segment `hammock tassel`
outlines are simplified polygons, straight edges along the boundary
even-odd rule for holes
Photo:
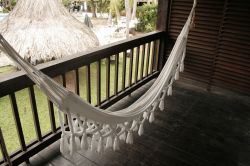
[[[175,80],[178,80],[179,78],[179,73],[178,68],[175,74]]]
[[[143,113],[143,117],[144,119],[148,119],[148,112],[146,111],[144,112]]]
[[[94,148],[96,144],[96,134],[93,134],[91,142],[90,148],[93,153],[94,149]]]
[[[113,149],[114,151],[118,151],[120,149],[119,144],[119,140],[117,136],[116,136],[114,140]]]
[[[133,144],[133,135],[131,131],[128,131],[127,138],[126,139],[126,143],[129,144]]]
[[[81,142],[79,137],[77,136],[75,136],[76,149],[79,150],[81,150]]]
[[[143,123],[141,123],[138,131],[138,135],[141,136],[144,132]]]
[[[73,134],[71,134],[70,141],[70,155],[72,155],[76,152],[77,148],[75,137],[75,135]]]
[[[106,144],[106,148],[104,149],[112,148],[113,144],[112,136],[108,136],[107,139]]]
[[[184,72],[184,62],[181,62],[180,68],[180,72]]]
[[[85,132],[84,131],[81,141],[81,149],[86,150],[88,149],[87,138],[87,136]]]
[[[163,96],[159,104],[159,106],[160,110],[163,111],[164,109],[164,98]]]
[[[79,125],[79,123],[77,119],[74,121],[74,123],[73,128],[74,126],[74,131],[76,132],[80,130]]]
[[[138,129],[138,122],[134,120],[132,125],[132,129],[133,131],[137,131]]]
[[[65,155],[68,154],[69,150],[68,148],[69,146],[68,140],[66,135],[64,134],[61,135],[60,144],[60,152]]]
[[[155,112],[155,111],[159,104],[159,101],[158,100],[154,102],[153,105],[153,110],[152,108],[151,112]],[[150,117],[149,116],[149,118],[150,118]]]
[[[103,138],[104,137],[100,136],[98,144],[97,151],[99,154],[103,153]]]
[[[150,124],[151,123],[155,120],[154,113],[155,112],[151,112],[149,119]]]
[[[167,95],[170,96],[172,95],[172,85],[170,85],[167,92]]]

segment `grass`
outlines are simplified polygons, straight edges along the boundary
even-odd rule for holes
[[[12,66],[3,66],[5,67],[0,67],[0,76],[3,75],[17,71],[16,70],[16,68]]]
[[[10,100],[8,96],[0,98],[0,125],[2,129],[8,152],[11,153],[15,151],[20,148],[15,122],[12,112]],[[28,89],[24,89],[15,93],[21,122],[26,144],[28,144],[36,139],[36,135],[32,113],[31,105],[29,97]],[[49,114],[47,97],[41,92],[37,86],[34,86],[37,107],[41,130],[43,135],[51,131],[51,127],[49,119]],[[90,67],[91,69],[91,104],[96,105],[97,103],[97,76],[96,78],[97,70],[97,63],[92,63]],[[80,88],[80,96],[86,101],[86,93],[87,89],[86,84],[86,67],[79,68]],[[106,99],[106,60],[101,60],[101,100]],[[114,94],[115,63],[112,61],[110,68],[110,95]],[[121,79],[123,71],[122,65],[123,59],[123,54],[119,54],[119,68],[118,91],[122,90],[122,79]],[[75,73],[71,71],[66,74],[67,88],[74,89]],[[129,79],[130,58],[127,57],[126,74],[126,78],[125,87],[129,86]],[[134,82],[135,78],[136,55],[134,52],[133,59],[133,77],[132,82]],[[146,76],[146,71],[145,64],[148,56],[146,52],[144,64],[143,75]],[[140,55],[139,62],[138,77],[140,80],[140,71],[142,59]],[[57,109],[55,109],[56,123],[59,127]],[[57,77],[55,80],[62,82],[61,78]],[[150,58],[149,62],[151,62],[152,57],[152,53],[150,53]],[[6,70],[0,68],[0,71]],[[148,64],[151,66],[151,63]]]

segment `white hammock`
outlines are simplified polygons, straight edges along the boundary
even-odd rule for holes
[[[49,77],[44,74],[33,66],[22,59],[19,55],[0,34],[0,42],[11,59],[22,69],[26,72],[30,79],[32,79],[48,97],[59,109],[59,118],[61,125],[62,133],[60,143],[60,151],[64,154],[72,154],[78,150],[85,149],[97,150],[98,153],[102,153],[104,149],[113,148],[113,150],[119,150],[119,141],[122,140],[129,144],[133,144],[133,132],[137,131],[139,135],[143,135],[143,124],[148,119],[150,123],[154,121],[154,113],[158,106],[162,111],[164,108],[164,99],[166,95],[172,95],[172,83],[179,78],[179,72],[184,71],[184,61],[186,50],[187,37],[192,23],[196,4],[196,0],[194,0],[194,3],[188,18],[181,32],[178,37],[169,57],[160,74],[150,89],[134,103],[125,109],[119,110],[112,112],[108,110],[103,110],[95,107],[84,101],[77,95],[69,91]],[[66,131],[63,121],[62,112],[68,115],[69,131]]]

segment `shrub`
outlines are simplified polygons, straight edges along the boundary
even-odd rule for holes
[[[157,12],[157,5],[153,4],[145,4],[142,6],[138,7],[137,12],[137,18],[139,19],[139,23],[137,25],[136,30],[139,31],[149,32],[155,30],[156,28]]]
[[[11,6],[14,7],[15,6],[17,1],[15,0],[11,0]]]
[[[65,7],[68,7],[71,3],[71,1],[69,0],[63,0],[62,2]]]
[[[3,8],[3,13],[9,13],[9,10],[5,8]]]
[[[120,12],[121,17],[122,16],[126,16],[126,12],[125,9],[122,9]]]

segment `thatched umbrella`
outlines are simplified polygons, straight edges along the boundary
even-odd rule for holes
[[[98,46],[99,42],[95,34],[91,31],[89,27],[80,22],[72,16],[70,14],[64,6],[62,5],[61,0],[19,0],[13,10],[5,19],[0,22],[0,32],[7,40],[20,54],[20,55],[34,64],[62,57],[67,56]],[[0,55],[0,57],[4,55]]]

